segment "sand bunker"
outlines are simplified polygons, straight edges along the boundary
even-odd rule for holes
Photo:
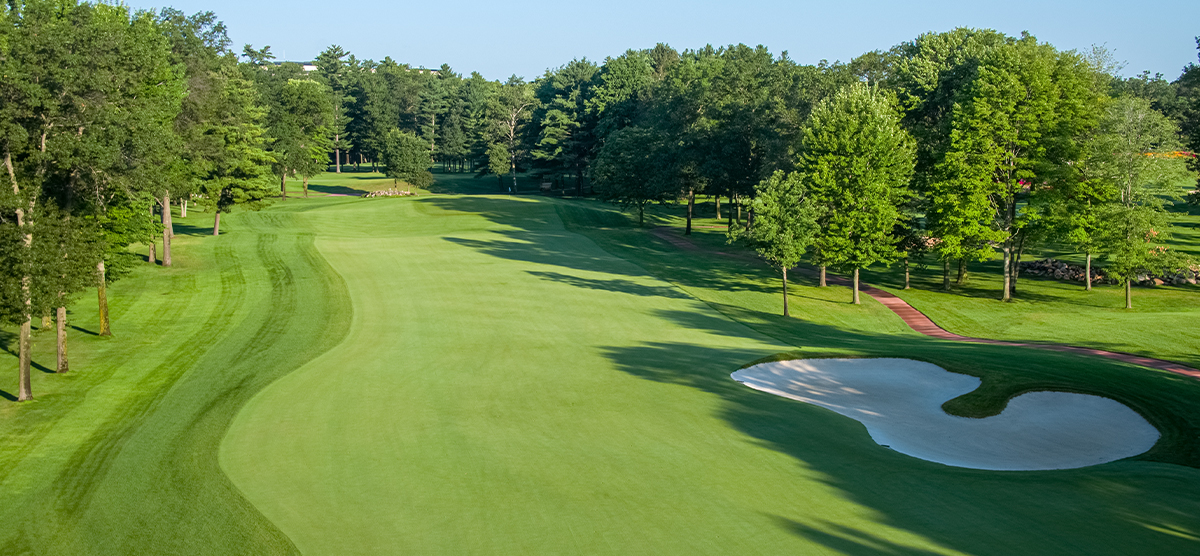
[[[876,443],[908,455],[953,466],[993,470],[1039,470],[1076,468],[1104,463],[1140,454],[1153,447],[1160,433],[1136,412],[1113,400],[1096,396],[1056,392],[1033,392],[1013,398],[1001,415],[979,420],[948,415],[940,408],[944,402],[978,388],[980,379],[947,371],[933,364],[909,359],[874,359],[810,359],[766,363],[739,370],[731,375],[735,380],[755,389],[824,407],[863,423]]]

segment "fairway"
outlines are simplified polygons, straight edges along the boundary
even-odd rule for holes
[[[607,211],[568,201],[523,198],[438,196],[415,199],[311,201],[303,215],[304,230],[319,230],[314,246],[345,281],[354,315],[343,342],[265,389],[238,414],[221,446],[220,465],[250,502],[305,554],[564,554],[779,554],[1023,554],[1186,552],[1198,547],[1197,471],[1150,461],[1126,461],[1072,471],[1006,473],[952,468],[898,454],[874,443],[861,424],[827,410],[744,389],[728,373],[756,359],[814,342],[850,347],[866,333],[860,326],[894,330],[894,340],[875,341],[873,350],[897,352],[901,345],[954,369],[972,351],[981,362],[999,353],[1023,353],[1025,368],[1080,360],[1097,369],[1127,367],[1063,356],[981,346],[953,346],[917,337],[878,303],[854,311],[819,299],[822,290],[802,289],[797,304],[814,322],[776,327],[781,321],[756,308],[759,299],[775,304],[771,292],[744,281],[740,287],[719,287],[722,271],[658,275],[680,263],[640,231],[606,231]]]

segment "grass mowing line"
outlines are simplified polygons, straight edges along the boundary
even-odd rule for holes
[[[0,552],[62,554],[294,554],[293,544],[248,503],[219,469],[216,446],[238,408],[259,389],[340,340],[349,311],[342,281],[312,247],[313,235],[305,234],[304,211],[287,209],[291,216],[239,214],[227,220],[230,231],[219,238],[177,237],[176,269],[143,269],[110,290],[113,305],[126,309],[114,322],[117,337],[107,340],[83,336],[73,346],[73,370],[70,375],[40,377],[38,402],[0,407],[5,426],[0,434],[0,459],[16,467],[2,482],[6,503],[0,505],[0,517],[13,526],[0,533]],[[74,308],[76,322],[86,322],[87,303]],[[28,430],[25,443],[12,435],[19,430]]]

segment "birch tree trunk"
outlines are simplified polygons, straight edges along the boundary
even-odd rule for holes
[[[215,216],[213,230],[212,235],[216,236],[219,235],[220,217],[220,210],[215,211]]]
[[[187,218],[188,198],[184,198],[180,200],[181,205],[181,218]]]
[[[903,260],[904,272],[904,280],[905,278],[904,286],[904,290],[910,290],[910,277],[909,258],[905,257]]]
[[[1086,284],[1085,289],[1087,291],[1091,291],[1092,289],[1091,264],[1092,260],[1092,255],[1090,252],[1086,254],[1085,273],[1085,280]]]
[[[826,276],[826,266],[822,264],[819,268],[819,282],[818,287],[827,287]]]

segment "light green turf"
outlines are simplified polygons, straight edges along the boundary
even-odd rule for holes
[[[307,554],[696,554],[1020,554],[1186,552],[1200,548],[1200,471],[1152,461],[1193,460],[1197,384],[1164,373],[1060,354],[945,343],[916,336],[878,303],[855,308],[835,301],[845,290],[798,288],[792,320],[773,316],[779,301],[770,275],[744,262],[703,253],[681,253],[643,231],[621,227],[624,219],[589,203],[527,198],[449,196],[330,206],[306,215],[322,233],[315,245],[346,282],[355,312],[346,341],[261,392],[237,417],[221,448],[221,465],[252,502]],[[1107,392],[1139,410],[1164,430],[1164,440],[1149,457],[1071,472],[1001,473],[955,469],[902,456],[873,443],[859,424],[824,410],[745,389],[728,379],[728,373],[756,358],[803,345],[800,354],[908,355],[986,377],[980,400],[965,399],[964,410],[997,411],[1013,386],[1037,382],[1054,388]]]

